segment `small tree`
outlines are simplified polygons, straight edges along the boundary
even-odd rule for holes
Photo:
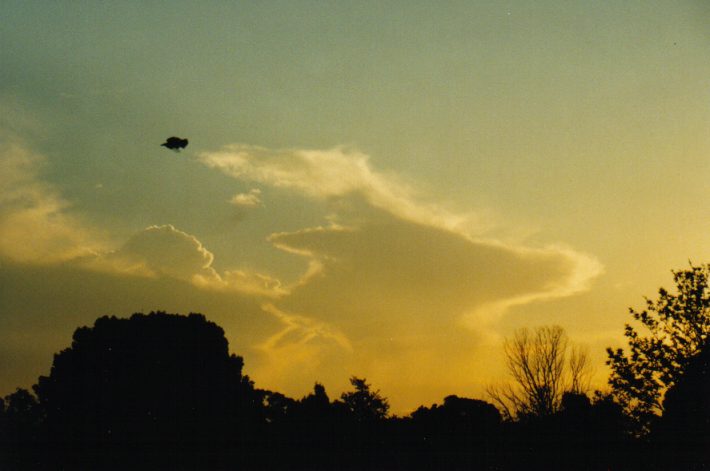
[[[695,266],[691,264],[689,269],[673,272],[677,293],[673,295],[663,288],[659,288],[659,296],[657,300],[646,299],[646,309],[639,312],[630,307],[630,312],[636,322],[640,322],[647,332],[644,337],[631,325],[626,323],[624,335],[628,338],[629,350],[607,348],[608,358],[607,362],[612,371],[609,382],[616,398],[637,423],[642,433],[647,431],[651,418],[663,412],[663,396],[666,390],[674,385],[683,373],[689,361],[707,345],[710,332],[710,293],[708,289],[708,278],[710,274],[710,264]]]
[[[386,398],[380,395],[379,390],[375,391],[371,391],[369,385],[364,378],[358,378],[354,376],[349,379],[355,390],[350,392],[346,392],[341,395],[341,399],[350,413],[360,422],[365,422],[383,419],[387,416],[389,409],[389,404]]]
[[[508,370],[514,381],[502,387],[488,387],[488,394],[501,409],[504,415],[509,419],[526,415],[542,416],[552,414],[560,409],[563,393],[568,392],[583,393],[587,386],[590,372],[587,351],[577,347],[570,347],[565,331],[560,326],[544,326],[538,328],[533,332],[526,328],[517,330],[512,339],[506,339],[504,349]]]

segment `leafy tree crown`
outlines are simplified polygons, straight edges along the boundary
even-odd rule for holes
[[[624,333],[628,343],[628,350],[607,348],[608,363],[612,371],[609,382],[616,398],[644,431],[653,417],[663,412],[663,396],[666,390],[674,385],[682,375],[690,361],[707,345],[710,332],[710,293],[708,289],[708,278],[710,274],[710,264],[695,266],[691,264],[687,270],[672,271],[676,289],[674,294],[660,287],[658,299],[654,300],[646,298],[646,308],[641,311],[629,308],[636,325],[626,324]]]

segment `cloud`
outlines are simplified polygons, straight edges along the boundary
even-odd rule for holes
[[[315,320],[307,316],[285,312],[270,303],[262,305],[263,311],[272,315],[282,323],[283,329],[266,339],[259,347],[270,355],[279,354],[293,345],[308,345],[318,348],[324,344],[331,344],[345,351],[352,352],[352,347],[346,336],[336,328],[326,323]]]
[[[277,247],[320,261],[322,276],[294,290],[284,303],[296,309],[350,326],[348,331],[357,330],[369,336],[373,329],[382,334],[427,331],[434,325],[447,328],[467,325],[473,330],[482,330],[482,324],[461,323],[471,312],[478,312],[479,322],[487,317],[488,323],[497,320],[505,307],[569,295],[586,288],[591,279],[599,273],[600,266],[593,258],[574,252],[551,248],[536,249],[506,246],[498,243],[475,241],[454,232],[428,225],[372,214],[369,221],[354,227],[322,227],[272,235],[270,239]]]
[[[78,263],[85,268],[106,272],[145,277],[169,277],[188,282],[202,289],[271,298],[279,297],[288,293],[290,288],[282,285],[281,281],[268,275],[250,271],[236,269],[217,272],[213,267],[214,255],[194,236],[169,225],[151,226],[133,235],[117,250],[82,259]]]
[[[431,224],[451,230],[465,230],[469,233],[478,232],[488,227],[490,223],[484,215],[472,212],[463,214],[454,213],[438,205],[416,202],[414,189],[402,179],[392,174],[387,175],[374,170],[370,164],[369,156],[351,149],[337,148],[326,150],[309,150],[299,149],[271,150],[260,147],[245,145],[230,145],[219,151],[201,153],[198,159],[209,167],[218,169],[226,174],[244,181],[255,182],[275,187],[293,190],[313,198],[324,199],[336,199],[354,195],[360,196],[371,206],[388,212],[396,217],[426,224]]]
[[[569,295],[586,289],[601,268],[594,258],[554,247],[542,248],[510,247],[500,243],[475,241],[452,231],[391,217],[375,209],[361,216],[358,226],[319,227],[271,235],[270,240],[278,247],[323,263],[319,275],[274,303],[285,311],[306,313],[312,319],[335,326],[349,339],[354,352],[348,362],[318,372],[324,384],[334,384],[344,368],[366,376],[391,396],[403,398],[398,407],[405,411],[424,401],[438,401],[445,394],[482,395],[490,373],[500,371],[501,320],[509,309]],[[525,322],[536,323],[534,317]]]
[[[19,262],[39,264],[52,264],[95,253],[103,248],[96,230],[70,212],[70,205],[53,186],[41,180],[38,174],[46,162],[43,157],[30,151],[21,143],[10,138],[0,141],[0,212],[0,257]]]
[[[107,254],[102,257],[102,261],[108,264],[118,271],[147,276],[167,276],[186,281],[191,281],[196,277],[202,277],[206,279],[217,279],[218,275],[211,266],[214,258],[213,254],[206,249],[196,237],[179,230],[170,225],[151,226],[129,238],[119,250]]]
[[[367,155],[351,149],[308,150],[300,149],[273,150],[247,145],[230,145],[219,151],[202,153],[199,158],[204,164],[240,180],[258,183],[299,193],[307,197],[332,201],[337,224],[272,235],[269,240],[280,249],[316,260],[328,271],[328,281],[318,280],[321,285],[329,283],[351,259],[357,267],[352,268],[362,275],[364,284],[386,286],[375,280],[408,280],[407,289],[432,296],[427,299],[462,299],[457,311],[465,311],[471,320],[497,317],[508,308],[546,299],[571,295],[588,289],[590,282],[602,272],[602,266],[594,257],[555,245],[540,248],[508,243],[482,235],[491,229],[488,217],[477,216],[475,212],[455,213],[435,203],[422,202],[414,188],[395,175],[382,173],[373,168]]]
[[[197,284],[209,288],[223,290],[231,290],[246,294],[276,298],[287,295],[289,291],[289,287],[285,286],[279,279],[265,274],[252,272],[244,270],[226,270],[219,278],[217,283],[208,279],[202,280],[198,280]]]
[[[323,371],[341,369],[353,353],[352,345],[343,332],[333,325],[317,320],[305,315],[285,311],[270,303],[262,304],[262,310],[278,321],[281,327],[272,335],[255,347],[263,354],[256,369],[261,381],[265,384],[280,386],[286,383],[292,388],[303,391],[312,386],[316,378],[323,376]]]
[[[47,163],[45,158],[31,151],[16,139],[7,136],[0,143],[0,232],[0,258],[13,262],[48,265],[60,263],[71,263],[86,269],[140,277],[170,277],[189,282],[200,288],[259,296],[276,297],[289,292],[277,278],[246,270],[234,269],[218,274],[212,266],[214,255],[194,236],[181,231],[171,225],[151,226],[133,235],[115,251],[110,249],[115,243],[71,211],[71,205],[54,186],[42,180],[40,171]],[[249,194],[258,199],[259,190],[252,190]]]
[[[252,189],[247,193],[240,193],[235,195],[231,198],[229,202],[233,205],[240,208],[248,208],[255,207],[261,205],[261,200],[260,198],[261,190],[257,189]]]
[[[354,353],[338,365],[323,363],[317,379],[331,385],[344,368],[366,376],[391,395],[412,398],[410,388],[426,392],[416,400],[440,400],[440,395],[453,392],[481,394],[486,371],[500,370],[499,358],[490,353],[501,344],[500,322],[508,310],[585,291],[604,268],[594,257],[559,245],[536,247],[493,238],[491,220],[474,212],[458,213],[422,199],[412,184],[407,184],[397,176],[375,170],[366,154],[340,148],[328,150],[271,150],[238,144],[198,157],[206,165],[245,182],[262,184],[330,204],[329,224],[273,234],[267,238],[277,248],[308,260],[317,270],[272,304],[272,312],[297,313],[313,322],[330,326],[345,335]],[[303,345],[302,336],[292,335],[286,327],[279,335],[271,338],[288,357],[324,361],[323,353]]]

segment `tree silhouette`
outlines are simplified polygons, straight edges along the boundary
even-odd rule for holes
[[[663,465],[661,469],[692,470],[708,469],[710,465],[710,348],[706,347],[689,361],[684,372],[677,380],[675,385],[668,390],[663,403],[664,409],[663,415],[654,425],[651,435],[651,440],[656,450],[656,460]]]
[[[639,432],[646,433],[654,416],[663,412],[663,394],[668,388],[672,387],[683,373],[689,361],[707,345],[710,333],[710,292],[708,288],[708,277],[710,273],[710,264],[695,266],[691,264],[690,269],[673,271],[677,294],[670,293],[663,288],[659,288],[659,296],[657,300],[646,299],[646,309],[639,312],[630,307],[630,312],[635,320],[641,323],[647,332],[644,336],[630,324],[625,325],[625,335],[628,339],[629,351],[607,348],[608,364],[612,371],[609,382],[617,399],[637,422]]]
[[[409,425],[411,438],[417,452],[417,459],[411,463],[411,468],[444,469],[487,469],[494,464],[498,441],[501,430],[501,414],[495,406],[485,401],[451,395],[446,397],[441,405],[435,404],[428,408],[422,406],[412,413]]]
[[[330,400],[325,390],[324,386],[319,383],[315,383],[313,392],[300,400],[295,406],[293,415],[299,423],[302,435],[315,445],[328,443],[332,441],[335,431],[338,426],[333,405]]]
[[[25,389],[18,388],[15,392],[0,400],[0,415],[10,435],[24,435],[29,433],[36,428],[42,419],[42,413],[36,397],[29,391]]]
[[[515,383],[509,391],[516,402],[506,404],[515,420],[503,420],[497,407],[484,401],[450,395],[440,404],[419,408],[408,417],[389,416],[389,402],[363,378],[350,377],[351,389],[332,402],[322,385],[316,382],[312,391],[298,401],[276,391],[258,390],[243,373],[243,359],[230,354],[223,330],[198,313],[183,316],[159,312],[122,319],[102,316],[92,326],[76,329],[71,346],[55,355],[50,374],[40,377],[33,394],[23,388],[0,400],[0,469],[11,471],[33,469],[265,470],[351,470],[374,469],[401,470],[514,470],[703,469],[708,443],[708,348],[692,358],[665,397],[665,415],[658,420],[648,441],[652,448],[639,447],[643,441],[626,433],[628,418],[612,396],[599,393],[591,399],[584,392],[587,370],[585,352],[571,348],[562,328],[521,329],[504,345]]]
[[[364,378],[358,378],[353,375],[350,379],[350,383],[354,387],[354,391],[346,392],[341,395],[341,399],[350,414],[359,422],[368,422],[383,419],[386,417],[389,410],[389,404],[386,398],[380,395],[379,391],[371,391],[370,386]]]
[[[330,407],[330,400],[323,385],[316,382],[314,386],[314,392],[306,396],[300,401],[301,407],[304,410],[310,415],[323,415]]]
[[[488,393],[508,419],[527,415],[540,416],[550,415],[560,409],[563,394],[568,391],[582,393],[588,381],[589,365],[586,351],[574,347],[570,347],[564,330],[558,326],[542,326],[532,332],[526,328],[517,330],[512,339],[506,339],[504,349],[508,370],[514,382],[502,387],[488,387]]]
[[[279,392],[265,391],[264,394],[264,398],[265,416],[268,423],[278,423],[290,419],[298,402],[291,398],[290,398]]]
[[[214,454],[221,446],[233,446],[246,440],[258,421],[260,399],[248,378],[242,374],[243,358],[230,354],[223,330],[200,314],[181,316],[163,313],[135,314],[129,319],[100,317],[91,328],[85,327],[75,330],[71,347],[55,355],[49,376],[40,377],[35,389],[46,416],[46,424],[50,435],[58,444],[59,459],[76,468],[117,466],[130,456],[132,465],[175,468],[188,465],[179,458],[190,449],[196,457],[201,452]],[[177,462],[162,461],[169,455]],[[99,461],[87,463],[93,457]]]
[[[32,393],[25,389],[18,388],[15,392],[0,400],[0,469],[6,470],[39,468],[41,464],[40,434],[43,415],[36,398]]]

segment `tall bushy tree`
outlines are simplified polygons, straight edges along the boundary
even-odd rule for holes
[[[663,412],[663,396],[666,390],[674,385],[683,373],[689,361],[707,345],[710,332],[710,293],[708,289],[708,279],[710,275],[710,264],[695,266],[691,264],[688,269],[673,272],[676,294],[660,287],[657,301],[646,298],[646,309],[639,312],[630,307],[630,313],[643,329],[639,330],[630,324],[626,324],[624,334],[628,340],[628,350],[607,348],[608,364],[612,371],[609,382],[616,398],[636,421],[641,432],[647,431],[650,420],[656,415]]]
[[[46,418],[46,427],[57,454],[52,460],[58,460],[67,469],[105,469],[108,465],[121,469],[130,469],[129,463],[156,458],[151,469],[175,469],[176,462],[183,460],[174,450],[197,459],[199,452],[217,456],[228,445],[239,445],[253,435],[261,422],[262,399],[247,376],[242,374],[243,358],[230,354],[223,329],[199,314],[183,316],[159,312],[147,315],[135,314],[128,319],[105,317],[97,319],[93,327],[83,327],[76,330],[70,347],[55,355],[50,375],[40,377],[34,388]],[[93,451],[95,455],[79,452],[83,449]]]

